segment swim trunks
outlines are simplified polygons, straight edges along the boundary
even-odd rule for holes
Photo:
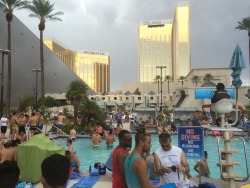
[[[112,149],[114,145],[112,144],[105,144],[107,145],[107,149]]]

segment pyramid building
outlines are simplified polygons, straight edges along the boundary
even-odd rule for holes
[[[40,44],[39,38],[26,27],[18,18],[14,16],[11,25],[12,47],[11,51],[12,57],[12,78],[11,101],[11,106],[18,106],[19,102],[19,98],[26,95],[34,95],[36,80],[36,73],[31,70],[40,68]],[[45,75],[45,93],[65,93],[70,82],[74,80],[80,80],[80,78],[66,65],[52,52],[44,45]],[[7,49],[7,22],[5,18],[5,15],[1,9],[0,11],[0,49],[4,50]],[[4,96],[3,94],[4,103],[6,103],[7,85],[7,55],[4,55]],[[40,73],[38,73],[38,98],[40,98]],[[88,94],[96,94],[93,90],[89,88]],[[2,58],[2,53],[0,55]]]

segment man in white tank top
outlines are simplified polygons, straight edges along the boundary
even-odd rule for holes
[[[9,122],[9,121],[6,117],[4,113],[3,116],[1,118],[1,138],[5,139],[5,134],[7,130],[7,125]]]
[[[155,153],[155,160],[156,170],[160,176],[160,181],[162,185],[166,184],[167,183],[176,183],[180,180],[183,180],[183,173],[188,174],[190,170],[185,154],[182,150],[181,148],[174,146],[171,144],[172,140],[169,133],[164,132],[159,135],[159,140],[161,147],[156,150]]]

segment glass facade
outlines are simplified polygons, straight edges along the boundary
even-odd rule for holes
[[[181,76],[185,76],[191,71],[191,67],[190,36],[190,12],[189,3],[190,2],[187,1],[183,2],[179,2],[176,9],[173,24],[173,30],[172,34],[173,38],[173,59],[174,67],[173,71],[174,75],[173,77],[175,81]]]
[[[172,76],[172,55],[171,42],[172,20],[158,20],[156,21],[149,21],[141,23],[138,30],[138,44],[139,68],[139,72],[138,76],[139,78],[139,82],[153,82],[156,75],[160,75],[160,69],[157,69],[156,66],[167,66],[167,68],[162,70],[162,75],[168,75]]]
[[[50,40],[45,40],[44,42],[47,47],[57,55],[60,59],[76,73],[87,85],[97,93],[110,92],[110,58],[108,54],[107,53],[91,51],[81,51],[83,52],[76,51],[72,51],[62,47],[62,46]]]
[[[138,30],[138,78],[139,82],[154,82],[155,75],[160,75],[161,70],[156,68],[156,66],[167,66],[167,68],[162,69],[162,76],[170,75],[172,77],[173,81],[177,81],[180,76],[185,76],[189,73],[191,69],[190,50],[190,13],[189,2],[185,1],[186,2],[179,2],[177,5],[174,17],[174,20],[165,20],[147,21],[140,24]]]

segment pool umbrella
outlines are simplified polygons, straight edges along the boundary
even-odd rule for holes
[[[237,106],[238,93],[238,89],[242,84],[242,80],[240,78],[241,74],[241,70],[245,68],[247,68],[246,67],[243,54],[242,53],[240,46],[239,47],[238,43],[234,51],[230,64],[229,68],[234,71],[231,73],[232,79],[233,77],[232,83],[236,88],[236,104]]]
[[[231,75],[233,79],[232,84],[233,85],[237,88],[239,88],[242,84],[242,82],[240,78],[241,72],[242,69],[246,68],[246,67],[243,54],[242,53],[240,46],[239,47],[238,43],[234,51],[230,64],[229,68],[233,71]]]

